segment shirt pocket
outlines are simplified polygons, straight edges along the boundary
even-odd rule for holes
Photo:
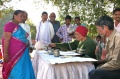
[[[111,55],[111,56],[114,55],[113,52],[114,54],[113,50],[114,52],[114,47],[115,47],[113,42],[111,43],[110,43],[108,48],[109,52]]]
[[[108,47],[109,47],[109,50],[113,48],[113,42],[111,42]]]

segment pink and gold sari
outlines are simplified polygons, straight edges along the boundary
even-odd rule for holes
[[[5,62],[3,63],[3,67],[2,74],[4,79],[12,79],[8,77],[11,75],[12,75],[13,71],[16,75],[19,74],[21,71],[21,73],[23,72],[21,66],[24,66],[23,60],[26,59],[29,60],[25,63],[29,62],[30,64],[28,65],[31,65],[30,68],[31,70],[32,68],[32,72],[33,76],[34,77],[34,73],[32,67],[32,66],[29,56],[25,59],[25,57],[27,55],[29,55],[28,52],[29,54],[28,49],[28,42],[27,37],[26,39],[27,34],[22,28],[21,26],[18,26],[11,22],[9,22],[5,25],[4,30],[4,32],[11,32],[12,34],[12,36],[9,42],[8,55],[9,53],[9,62]],[[21,70],[17,72],[16,73],[15,69],[13,69],[16,65],[17,67],[15,68],[21,68]],[[3,48],[4,46],[4,38],[3,36],[2,43]],[[20,79],[19,77],[20,76],[14,78]],[[35,79],[35,78],[29,78],[31,79]],[[19,64],[20,63],[19,67],[17,64]],[[4,50],[3,53],[4,55]],[[23,77],[25,77],[24,75]]]

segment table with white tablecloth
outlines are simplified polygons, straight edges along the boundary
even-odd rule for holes
[[[71,62],[63,62],[51,64],[50,60],[56,60],[60,61],[58,60],[62,61],[60,60],[64,61],[64,60],[66,61],[67,58],[55,57],[53,56],[55,55],[50,55],[46,53],[41,53],[41,51],[34,51],[34,53],[35,53],[33,58],[32,61],[33,66],[35,75],[36,77],[36,79],[89,79],[89,77],[88,73],[92,70],[94,69],[94,65],[90,62],[73,62],[73,61]],[[74,58],[72,57],[68,59]]]

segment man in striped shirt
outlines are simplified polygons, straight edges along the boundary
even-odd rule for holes
[[[65,18],[65,24],[59,28],[57,32],[56,31],[56,35],[60,38],[60,42],[65,43],[70,42],[72,39],[69,35],[67,31],[67,30],[69,27],[73,27],[71,24],[71,16],[67,15]]]

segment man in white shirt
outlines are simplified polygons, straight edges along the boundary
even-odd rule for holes
[[[30,30],[30,26],[26,23],[25,24],[26,19],[27,21],[28,15],[26,11],[23,11],[23,23],[20,23],[21,27],[28,33],[28,37],[26,38],[30,41],[29,42],[30,47],[32,47],[31,34]]]
[[[46,48],[46,46],[48,46],[51,42],[52,39],[54,35],[54,29],[52,24],[47,20],[48,18],[48,13],[47,12],[43,12],[41,17],[42,19],[39,23],[39,24],[36,28],[37,33],[36,34],[36,41],[35,48],[38,50],[42,50]]]
[[[116,29],[119,33],[120,31],[120,8],[115,8],[113,11],[114,24],[114,29]]]

